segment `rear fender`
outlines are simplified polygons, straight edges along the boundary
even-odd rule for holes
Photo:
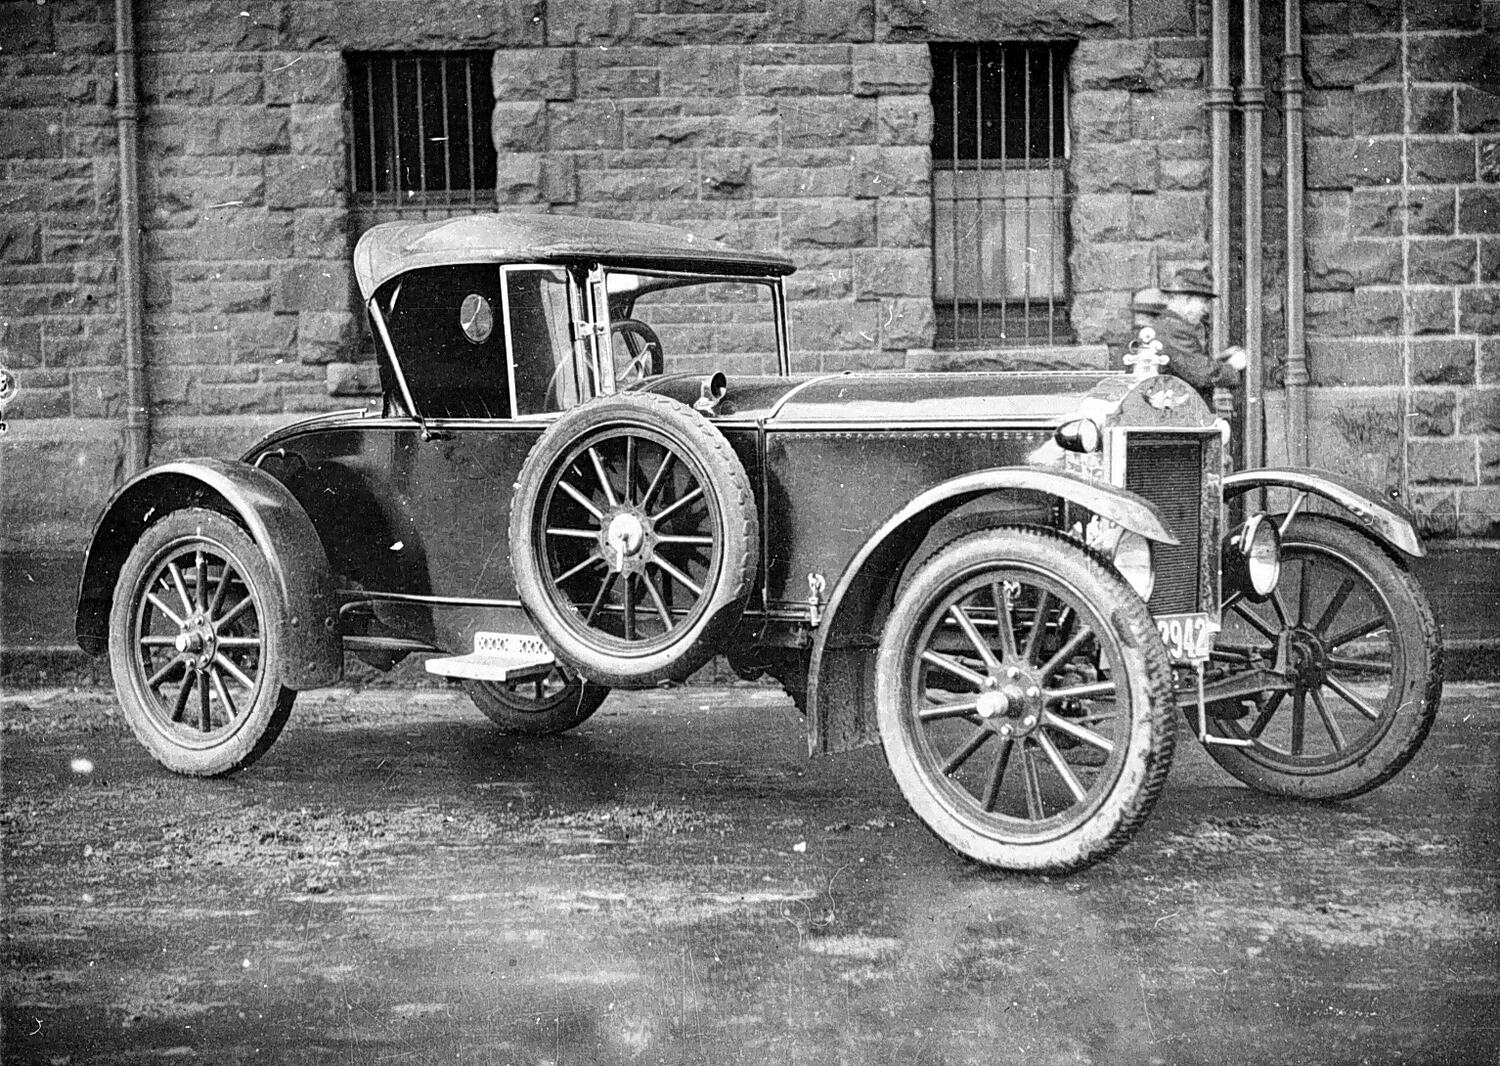
[[[1223,490],[1226,498],[1257,489],[1284,488],[1319,496],[1352,515],[1357,526],[1391,548],[1412,557],[1423,557],[1426,553],[1411,515],[1402,508],[1377,497],[1360,484],[1334,473],[1306,468],[1264,468],[1230,474],[1223,480]]]
[[[877,742],[873,701],[875,662],[881,631],[905,567],[934,525],[965,503],[993,494],[1026,493],[1071,502],[1153,541],[1174,545],[1179,543],[1154,504],[1134,494],[1071,474],[1025,467],[1005,467],[971,473],[940,484],[919,495],[888,519],[856,554],[831,593],[813,642],[809,671],[807,705],[810,751],[815,754],[843,751]]]
[[[75,630],[80,648],[95,657],[107,651],[109,617],[116,583],[128,554],[148,526],[173,511],[189,507],[200,507],[221,512],[243,526],[264,554],[277,581],[282,611],[282,646],[288,650],[280,682],[290,689],[310,688],[335,683],[342,675],[342,645],[337,630],[336,599],[325,551],[308,516],[291,492],[271,475],[243,463],[208,458],[182,460],[156,466],[134,478],[115,493],[97,523],[84,561]]]

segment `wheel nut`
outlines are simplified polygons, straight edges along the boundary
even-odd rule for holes
[[[1001,724],[999,731],[1002,736],[1010,736],[1012,733],[1012,727],[1009,723]]]
[[[1034,685],[1026,689],[1025,694],[1028,698],[1034,699],[1040,696],[1040,689]]]
[[[1020,674],[1019,669],[1013,666],[1007,669],[1007,677],[1012,680],[1016,679]]]
[[[1034,715],[1028,715],[1023,718],[1023,725],[1029,728],[1035,726],[1037,722],[1037,717]]]

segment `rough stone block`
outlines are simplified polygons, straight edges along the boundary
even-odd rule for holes
[[[1069,175],[1073,188],[1080,194],[1146,192],[1165,188],[1154,145],[1137,142],[1099,142],[1078,149],[1069,162]],[[1186,186],[1178,179],[1169,183],[1171,188],[1200,187],[1200,182]],[[1203,163],[1190,167],[1193,174],[1205,172]]]
[[[252,363],[263,365],[283,365],[296,360],[296,339],[298,316],[294,314],[257,314],[237,316],[229,336],[228,349],[230,358],[235,364]]]
[[[1458,293],[1459,303],[1459,332],[1474,333],[1488,337],[1500,335],[1500,286],[1488,286],[1460,289]]]
[[[317,103],[336,103],[342,100],[344,93],[344,67],[341,57],[335,52],[302,52],[292,55],[267,55],[264,88],[265,101],[270,104],[281,105]]]
[[[1070,220],[1079,246],[1100,242],[1125,241],[1131,238],[1132,195],[1111,193],[1107,194],[1081,195],[1075,198]]]
[[[1494,81],[1494,72],[1500,69],[1500,41],[1493,32],[1473,34],[1410,34],[1408,49],[1408,73],[1415,81],[1477,85]]]
[[[367,362],[361,363],[340,362],[326,364],[326,390],[329,396],[371,396],[381,394],[381,385],[377,364]]]
[[[578,175],[579,200],[587,204],[620,201],[685,200],[697,199],[699,190],[697,174],[694,170],[674,169],[594,172],[586,170]]]
[[[816,351],[877,349],[882,308],[878,301],[806,301],[789,309],[794,350],[801,352]]]
[[[930,99],[927,95],[885,95],[878,99],[878,140],[883,145],[900,145],[927,146],[931,144],[933,115]]]
[[[333,260],[293,260],[282,264],[277,281],[277,292],[273,309],[278,312],[314,312],[347,315],[352,302],[352,276],[346,262]]]
[[[1475,180],[1476,159],[1474,141],[1467,137],[1447,138],[1410,138],[1407,143],[1408,177],[1413,184],[1469,183]]]
[[[497,160],[496,189],[497,203],[503,205],[518,205],[545,202],[544,185],[543,156],[538,153],[502,153]]]
[[[41,231],[35,223],[16,219],[8,219],[0,222],[0,263],[10,264],[39,262],[41,245]]]
[[[1458,526],[1456,493],[1451,490],[1419,490],[1410,493],[1410,506],[1415,516],[1418,532],[1427,537],[1450,537],[1456,535]]]
[[[877,0],[875,34],[881,41],[924,42],[936,40],[974,41],[1037,40],[1075,40],[1085,38],[1119,38],[1129,36],[1129,6],[1122,3],[1060,3],[1055,0],[1012,0],[1003,4],[975,3],[933,3],[929,0]]]
[[[1313,137],[1308,139],[1306,147],[1306,180],[1308,189],[1328,189],[1347,188],[1352,184],[1351,175],[1353,147],[1350,141],[1340,138]]]
[[[935,318],[932,300],[929,296],[922,298],[895,298],[882,301],[880,344],[883,350],[931,349],[935,332]]]
[[[1479,358],[1478,383],[1485,385],[1500,385],[1500,336],[1479,338]]]
[[[1491,133],[1500,132],[1500,93],[1488,92],[1472,86],[1460,86],[1457,92],[1457,129],[1464,133]]]
[[[342,155],[272,156],[266,160],[266,204],[274,208],[339,207],[345,203],[345,187],[348,180]]]
[[[1378,492],[1397,493],[1400,488],[1401,461],[1400,400],[1398,390],[1364,390],[1313,388],[1309,390],[1309,454],[1320,457],[1320,465],[1336,473],[1341,473]]]
[[[1348,183],[1354,186],[1374,186],[1398,184],[1402,181],[1402,143],[1398,140],[1384,140],[1365,139],[1352,141],[1348,162]]]
[[[1490,238],[1486,237],[1479,240],[1480,265],[1479,270],[1479,282],[1488,283],[1500,282],[1500,238]]]
[[[1426,284],[1466,284],[1475,281],[1477,264],[1477,242],[1472,238],[1437,239],[1412,240],[1409,247],[1409,266],[1411,279]]]
[[[869,42],[875,37],[875,0],[772,0],[768,5],[771,14],[770,29],[778,39],[813,42]]]
[[[492,62],[491,77],[494,100],[519,102],[540,100],[555,101],[572,100],[575,94],[575,51],[567,48],[517,48],[496,50]]]
[[[930,197],[899,198],[884,198],[877,203],[877,243],[884,248],[929,248],[932,240],[932,207]]]
[[[1073,133],[1080,145],[1096,145],[1102,143],[1124,143],[1130,141],[1132,134],[1131,109],[1132,94],[1123,90],[1084,90],[1073,93],[1070,103]]]
[[[298,360],[305,364],[324,364],[347,357],[359,333],[354,315],[347,311],[303,311],[298,315],[297,349]]]
[[[659,72],[655,66],[596,66],[587,62],[586,52],[577,71],[577,98],[588,100],[617,100],[657,96],[659,83]]]
[[[868,148],[858,147],[853,150],[855,164],[854,193],[857,198],[878,198],[889,196],[907,197],[931,194],[931,153],[928,147],[881,146]]]
[[[787,279],[788,293],[793,302],[821,300],[841,300],[853,296],[853,254],[846,250],[826,250],[805,249],[796,255],[798,271]]]
[[[306,208],[295,212],[293,220],[293,250],[298,257],[316,259],[341,259],[351,252],[353,243],[347,210],[340,208]]]
[[[1413,390],[1409,396],[1410,412],[1406,425],[1408,433],[1413,436],[1428,436],[1433,437],[1453,435],[1457,426],[1458,393],[1450,390]]]
[[[1353,89],[1337,89],[1307,92],[1305,103],[1305,131],[1307,136],[1315,138],[1347,138],[1351,136],[1354,126],[1355,106]]]
[[[855,95],[914,94],[927,95],[933,78],[929,47],[925,44],[873,44],[858,46],[854,49],[852,87]]]
[[[1421,440],[1409,442],[1407,447],[1408,477],[1412,486],[1477,484],[1476,443],[1470,440]]]
[[[1469,339],[1433,339],[1418,337],[1411,340],[1411,380],[1414,385],[1465,385],[1474,383],[1477,363],[1476,342]]]
[[[1366,88],[1356,86],[1352,93],[1352,134],[1362,136],[1399,134],[1403,132],[1405,120],[1405,101],[1403,92],[1399,87],[1389,86]]]
[[[291,151],[299,155],[335,155],[342,159],[344,151],[344,118],[342,105],[338,103],[325,104],[299,104],[291,106],[289,138]]]
[[[745,147],[772,148],[778,144],[778,120],[774,110],[767,110],[762,101],[741,101],[730,107],[717,107],[707,113],[687,114],[673,118],[627,118],[625,124],[626,146],[632,148]],[[827,143],[792,147],[827,147]]]
[[[922,250],[876,248],[872,249],[856,249],[853,253],[856,295],[860,300],[875,297],[912,297],[931,301],[932,287],[932,257]]]
[[[746,152],[709,150],[702,153],[700,159],[700,193],[704,199],[745,199],[752,195],[752,159]]]
[[[1500,434],[1500,388],[1490,387],[1477,387],[1466,391],[1463,395],[1458,430],[1459,434]]]
[[[538,101],[524,102],[496,102],[491,117],[491,132],[494,145],[499,153],[542,151],[546,147],[549,111],[557,115],[559,121],[564,121],[569,105],[563,104],[548,105]],[[579,144],[568,147],[585,147],[589,145]]]
[[[1479,441],[1479,478],[1482,483],[1500,483],[1500,440],[1494,439],[1488,439]]]
[[[1461,489],[1457,494],[1457,534],[1462,537],[1493,538],[1500,533],[1500,490],[1489,488]]]
[[[1349,232],[1353,237],[1398,237],[1404,234],[1419,235],[1453,234],[1456,215],[1456,195],[1454,190],[1446,188],[1410,188],[1404,191],[1395,189],[1354,189],[1350,195]]]
[[[1307,342],[1309,371],[1314,384],[1321,386],[1351,386],[1398,385],[1403,381],[1401,343],[1393,340],[1309,338]]]
[[[1394,285],[1400,283],[1402,276],[1401,242],[1394,240],[1358,240],[1354,241],[1310,241],[1308,252],[1308,287],[1314,290],[1349,289],[1363,285]]]
[[[548,43],[552,45],[579,45],[606,46],[632,39],[634,11],[637,5],[631,0],[549,0],[545,7],[545,20]]]
[[[873,246],[875,234],[875,210],[870,202],[829,200],[793,202],[783,205],[781,212],[784,242],[787,249],[810,248],[839,248],[848,249]]]
[[[1451,289],[1428,290],[1412,287],[1407,290],[1407,301],[1410,309],[1409,326],[1412,334],[1453,334],[1456,326],[1455,296]]]
[[[839,145],[868,145],[876,143],[878,132],[877,114],[874,101],[860,98],[807,98],[794,101],[783,101],[778,107],[783,146],[813,148]]]
[[[1195,192],[1174,192],[1151,195],[1138,195],[1131,198],[1131,236],[1136,239],[1150,240],[1186,241],[1206,236],[1208,228],[1208,207],[1206,195]]]
[[[846,149],[799,156],[795,153],[783,153],[770,160],[756,164],[754,171],[754,182],[757,196],[771,200],[852,196],[854,175],[853,153]]]
[[[1071,254],[1069,264],[1072,286],[1075,291],[1134,290],[1152,285],[1157,280],[1154,273],[1158,249],[1156,243],[1151,241],[1101,243],[1075,247]]]
[[[1459,188],[1458,193],[1459,201],[1458,232],[1468,234],[1500,234],[1500,188],[1491,187]]]
[[[1398,81],[1401,73],[1401,52],[1399,40],[1393,37],[1364,37],[1336,36],[1308,38],[1305,48],[1306,58],[1305,64],[1309,85],[1318,88],[1348,87]]]
[[[848,65],[765,65],[746,63],[742,68],[742,90],[746,95],[763,96],[824,96],[845,95],[850,92],[851,72]]]
[[[262,383],[250,384],[208,384],[200,381],[198,388],[198,408],[205,414],[246,414],[279,410],[281,406],[281,391],[279,385]]]
[[[733,96],[739,92],[740,51],[731,48],[682,46],[677,48],[665,49],[660,53],[659,68],[659,89],[662,94],[699,98],[707,96]]]

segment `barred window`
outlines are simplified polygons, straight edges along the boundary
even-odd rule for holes
[[[490,77],[491,53],[476,51],[391,53],[387,52],[346,53],[348,88],[346,111],[351,175],[356,204],[401,209],[419,209],[448,204],[492,203],[496,176],[496,154],[489,128],[493,105]]]
[[[1025,43],[932,44],[934,279],[937,343],[945,347],[989,347],[1064,344],[1073,342],[1068,305],[1066,163],[1068,152],[1066,74],[1070,44]]]

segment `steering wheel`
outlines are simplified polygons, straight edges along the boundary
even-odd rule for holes
[[[659,337],[649,325],[638,320],[626,318],[611,322],[611,344],[614,357],[616,387],[622,388],[663,372],[663,353]]]

